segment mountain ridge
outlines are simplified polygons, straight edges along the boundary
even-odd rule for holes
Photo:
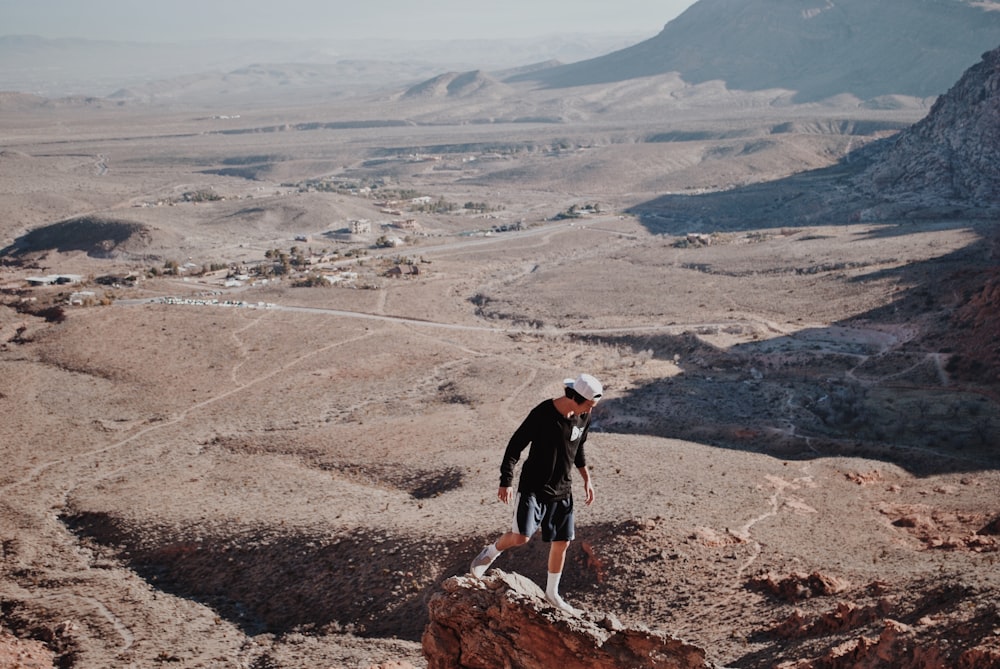
[[[193,41],[180,43],[107,41],[72,38],[50,39],[32,35],[0,35],[0,90],[34,93],[52,98],[74,94],[101,95],[124,88],[140,88],[151,80],[236,71],[256,63],[292,63],[326,69],[331,72],[352,62],[368,63],[365,79],[374,87],[410,84],[446,71],[479,69],[502,70],[509,74],[539,63],[572,62],[623,48],[652,33],[640,34],[566,34],[539,38],[472,40],[459,37],[453,40],[317,40],[299,41],[255,40]],[[353,83],[349,67],[345,72],[347,83]]]
[[[997,5],[967,0],[927,0],[921,3],[899,0],[871,3],[864,0],[814,0],[803,4],[769,0],[699,0],[652,38],[610,54],[538,72],[514,76],[510,81],[529,80],[553,88],[605,83],[675,71],[691,84],[717,79],[724,80],[729,88],[745,89],[788,88],[797,91],[796,102],[816,101],[846,92],[863,99],[896,94],[924,97],[942,94],[982,52],[1000,44],[1000,12]]]

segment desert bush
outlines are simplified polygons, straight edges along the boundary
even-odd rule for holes
[[[60,323],[66,320],[66,313],[62,306],[56,305],[45,307],[33,312],[33,315],[44,318],[47,322],[54,323]]]
[[[201,190],[185,192],[181,196],[181,200],[185,202],[202,202],[219,201],[224,199],[218,194],[206,189],[199,189]]]
[[[300,278],[293,282],[293,287],[313,287],[326,286],[330,285],[329,281],[321,275],[317,274],[311,274]]]

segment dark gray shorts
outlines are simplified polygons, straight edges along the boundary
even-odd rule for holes
[[[575,539],[574,509],[572,496],[563,500],[547,501],[538,499],[534,493],[518,493],[516,497],[512,531],[530,538],[540,527],[543,541],[571,541]]]

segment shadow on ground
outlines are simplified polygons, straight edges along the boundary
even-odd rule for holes
[[[833,455],[862,456],[891,462],[920,475],[1000,466],[1000,328],[1000,266],[1000,234],[991,223],[958,218],[963,210],[923,211],[920,219],[881,223],[868,234],[876,238],[926,231],[929,219],[939,228],[974,228],[981,234],[979,241],[945,256],[863,275],[852,282],[876,282],[890,278],[896,286],[909,286],[884,307],[820,328],[723,349],[713,347],[696,336],[600,337],[601,342],[645,352],[666,360],[679,356],[682,374],[650,383],[602,406],[601,426],[604,430],[689,439],[724,447],[754,450],[785,458],[809,458]],[[828,168],[798,174],[777,181],[701,195],[665,195],[630,210],[655,234],[714,233],[857,223],[867,208],[881,204],[860,194],[854,181],[892,138],[872,144]],[[863,328],[889,330],[906,327],[917,334],[862,346],[849,333]],[[801,268],[803,273],[836,268]],[[704,268],[708,273],[726,268]]]
[[[77,512],[62,519],[87,546],[114,557],[160,591],[202,603],[249,635],[294,633],[322,635],[349,633],[363,637],[419,641],[428,621],[427,601],[448,577],[466,573],[471,560],[494,535],[432,541],[367,528],[338,533],[269,527],[185,528],[151,528],[107,513]],[[817,640],[840,632],[854,639],[861,631],[877,634],[885,616],[911,624],[932,613],[962,610],[976,615],[962,619],[962,634],[977,640],[988,634],[997,611],[990,590],[946,587],[937,576],[931,586],[912,591],[906,579],[872,588],[863,584],[813,608],[816,621],[839,620],[821,613],[848,596],[862,613],[845,622],[843,628],[810,627],[796,600],[760,593],[752,577],[733,584],[732,564],[752,558],[755,546],[728,535],[707,542],[688,535],[690,530],[656,519],[642,518],[583,526],[569,551],[560,591],[572,602],[598,617],[603,612],[654,621],[659,629],[702,630],[705,610],[749,597],[748,613],[732,624],[735,638],[754,638],[754,649],[729,666],[752,667],[810,654]],[[536,538],[523,547],[504,553],[495,565],[507,572],[517,572],[545,587],[548,544]],[[809,632],[801,638],[775,625],[789,615]],[[899,597],[886,597],[886,591],[898,591]]]
[[[466,571],[471,557],[482,547],[474,540],[451,542],[447,547],[420,538],[392,535],[379,529],[359,528],[339,534],[317,529],[315,533],[271,527],[232,527],[215,531],[205,528],[159,528],[137,527],[122,518],[103,513],[80,512],[63,518],[70,530],[101,551],[108,551],[156,589],[206,605],[250,635],[265,633],[352,633],[358,636],[419,640],[427,620],[426,599],[445,577]]]
[[[359,528],[339,533],[317,530],[313,533],[274,527],[181,528],[151,528],[105,512],[77,512],[61,518],[69,529],[95,550],[109,553],[156,589],[203,604],[250,635],[298,632],[322,634],[351,633],[358,636],[419,641],[427,622],[427,599],[451,576],[467,573],[471,560],[494,536],[435,540],[391,534],[381,529]],[[537,540],[504,556],[504,569],[521,572],[545,588],[547,544]],[[596,587],[601,579],[599,562],[576,543],[568,556],[566,587],[575,591]],[[614,536],[623,534],[612,528],[595,529],[594,536]]]
[[[995,260],[998,233],[983,227],[981,241],[941,257],[867,274],[851,281],[882,281],[890,271],[893,285],[911,287],[897,292],[891,303],[822,328],[807,328],[785,336],[721,348],[708,344],[702,335],[717,335],[722,327],[696,328],[684,335],[618,336],[586,337],[598,343],[677,362],[682,373],[650,382],[601,405],[595,415],[597,429],[613,432],[650,434],[766,453],[782,458],[801,459],[839,455],[866,457],[890,462],[919,475],[1000,467],[1000,346],[1000,271]],[[908,222],[874,231],[874,235],[907,234]]]

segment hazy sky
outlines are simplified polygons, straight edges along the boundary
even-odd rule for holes
[[[692,4],[694,0],[253,0],[0,0],[0,34],[38,35],[51,38],[74,37],[93,39],[148,41],[174,41],[215,37],[291,39],[384,37],[422,39],[474,37],[481,38],[532,37],[549,34],[631,32],[656,34],[662,26]]]

